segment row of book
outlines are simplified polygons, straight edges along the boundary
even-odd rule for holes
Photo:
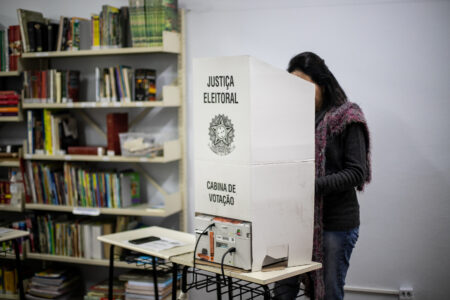
[[[44,102],[51,103],[67,103],[79,101],[80,77],[80,72],[76,70],[62,70],[50,69],[48,70],[38,70],[24,71],[23,87],[24,91],[24,102],[31,103],[39,102],[40,103]]]
[[[119,9],[105,5],[101,14],[94,17],[90,20],[85,18],[61,16],[59,20],[46,19],[41,12],[22,9],[18,9],[17,12],[24,52],[68,51],[83,50],[91,48],[94,44],[99,42],[100,33],[106,36],[109,34],[116,36],[120,36],[119,32],[121,32],[119,16],[121,16]],[[128,46],[127,45],[117,44],[122,41],[115,40],[103,45],[109,47]],[[128,16],[128,8],[125,8],[123,13]],[[128,24],[128,19],[120,21],[125,24]],[[118,27],[113,27],[109,25],[112,24]]]
[[[139,173],[130,171],[114,172],[99,172],[92,171],[71,163],[64,163],[63,168],[58,164],[47,164],[32,162],[27,162],[27,171],[29,175],[33,203],[85,207],[108,208],[126,208],[140,203],[140,177]]]
[[[115,67],[103,68],[96,67],[95,71],[96,89],[96,102],[120,102],[143,101],[156,101],[156,71],[152,69],[137,69],[134,71],[129,67],[120,65]]]
[[[21,46],[20,29],[18,25],[9,26],[8,28],[0,24],[0,72],[14,71],[18,70],[18,64],[19,58],[21,54]]]
[[[76,119],[70,114],[64,111],[53,111],[46,109],[38,111],[28,110],[27,113],[27,129],[28,153],[33,154],[49,154],[47,155],[66,153],[68,147],[78,145],[78,131]]]
[[[19,112],[19,101],[20,97],[18,93],[14,91],[0,91],[0,116],[18,116]]]
[[[27,110],[27,149],[28,154],[40,154],[53,155],[74,154],[81,154],[98,155],[98,149],[104,149],[104,147],[90,146],[79,146],[79,141],[77,123],[76,119],[69,113],[62,111],[54,111],[47,109],[41,110]],[[107,151],[115,155],[121,155],[121,147],[119,134],[128,132],[128,113],[111,113],[106,116],[107,138]],[[102,150],[100,154],[106,154]]]
[[[135,47],[158,46],[162,44],[163,31],[179,31],[179,25],[177,0],[129,0],[129,7],[124,6],[119,8],[104,4],[100,13],[91,15],[91,19],[61,16],[59,21],[45,18],[41,12],[22,9],[17,10],[20,31],[24,52],[61,51],[67,51],[91,49],[129,47]]]
[[[136,218],[123,216],[118,216],[114,219],[98,220],[81,217],[74,218],[66,215],[53,215],[49,214],[37,215],[33,215],[26,216],[27,231],[30,231],[30,238],[27,242],[29,251],[33,253],[37,253],[94,259],[105,259],[109,258],[110,250],[110,246],[99,241],[97,237],[103,235],[123,231],[136,226]],[[122,248],[115,248],[115,255],[120,256]]]
[[[0,297],[1,299],[1,294],[17,294],[17,288],[18,284],[17,277],[17,270],[14,266],[14,265],[9,264],[5,264],[3,263],[0,267]]]
[[[110,5],[102,5],[102,11],[98,14],[91,14],[90,26],[91,30],[91,48],[94,49],[114,48],[125,47],[131,47],[131,36],[129,18],[129,10],[126,6],[118,8]]]
[[[80,289],[82,286],[78,272],[68,269],[49,269],[35,273],[30,282],[26,295],[26,299],[37,300],[46,299],[44,300],[53,299],[63,300],[68,299],[76,299],[80,293]]]
[[[132,43],[133,47],[159,46],[162,45],[162,39],[163,31],[179,31],[178,8],[178,0],[129,0],[129,8]]]
[[[37,226],[37,230],[31,229],[34,234],[31,247],[31,251],[39,253],[93,259],[100,259],[109,258],[109,246],[104,244],[96,239],[103,234],[108,234],[113,233],[114,225],[113,221],[93,221],[78,219],[80,220],[69,220],[63,216],[59,218],[55,218],[51,215],[38,215],[33,222],[33,226]]]

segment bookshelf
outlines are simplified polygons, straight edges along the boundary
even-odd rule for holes
[[[23,209],[22,205],[14,205],[4,204],[0,204],[0,211],[3,212],[19,212],[23,211]]]
[[[20,76],[21,74],[21,72],[19,71],[9,71],[5,72],[0,72],[0,77],[13,77]]]
[[[79,161],[102,162],[111,162],[134,163],[165,163],[179,160],[182,158],[180,150],[180,140],[175,140],[173,141],[165,142],[163,146],[163,156],[157,156],[152,158],[142,157],[113,156],[103,155],[105,156],[91,155],[57,155],[35,154],[25,154],[24,158],[28,160],[41,160],[64,161]]]
[[[18,116],[1,116],[0,118],[0,122],[22,122],[23,120],[22,116],[20,115]]]
[[[63,205],[42,204],[26,203],[25,205],[25,209],[46,211],[63,212],[81,214],[100,215],[113,215],[136,216],[166,217],[181,211],[182,207],[182,199],[180,193],[174,193],[166,196],[165,199],[165,203],[164,207],[157,208],[153,208],[145,204],[124,208],[109,208],[87,207],[79,207]],[[77,213],[76,210],[80,211]]]
[[[19,159],[7,159],[3,160],[0,160],[0,167],[14,167],[19,168],[20,166],[20,164]]]
[[[23,210],[23,202],[25,202],[24,198],[21,203],[17,205],[5,204],[0,204],[0,213],[17,212],[22,212]],[[18,158],[8,158],[6,159],[0,159],[0,167],[9,168],[20,168],[20,159]],[[21,156],[23,152],[19,152],[19,156]]]
[[[66,263],[81,264],[99,266],[105,266],[105,267],[109,266],[109,259],[91,259],[79,257],[75,257],[58,255],[49,254],[31,253],[31,252],[26,255],[27,259],[41,260],[46,261],[62,262]],[[136,263],[129,263],[122,261],[114,260],[114,267],[120,268],[135,269],[142,269],[142,266],[137,266]],[[1,300],[1,295],[0,298]]]
[[[162,96],[162,100],[145,102],[141,101],[127,102],[106,102],[84,101],[68,103],[43,103],[39,102],[31,103],[24,102],[21,106],[25,109],[86,109],[119,108],[145,108],[168,107],[179,107],[181,104],[181,96],[180,87],[176,86],[163,86]]]
[[[55,212],[55,215],[70,214],[92,216],[132,216],[164,218],[178,214],[180,229],[185,231],[187,227],[186,208],[186,177],[185,133],[186,129],[185,112],[185,45],[184,12],[180,10],[180,33],[164,32],[162,45],[158,47],[127,48],[29,53],[23,53],[20,59],[22,70],[34,70],[50,68],[69,69],[71,63],[80,62],[87,65],[91,62],[102,66],[101,60],[120,60],[127,63],[136,58],[148,61],[147,65],[151,65],[153,60],[157,63],[155,69],[161,68],[158,60],[163,59],[170,63],[175,80],[163,80],[166,85],[161,86],[160,100],[148,102],[96,102],[92,97],[83,97],[83,101],[72,103],[44,103],[39,100],[22,99],[21,107],[25,110],[41,110],[45,109],[69,111],[77,116],[78,121],[87,127],[92,125],[102,137],[101,127],[94,124],[99,120],[95,118],[109,112],[129,112],[129,129],[141,120],[149,119],[159,111],[170,111],[170,122],[175,114],[177,119],[173,126],[178,132],[178,136],[162,145],[162,155],[150,158],[140,157],[81,155],[47,155],[26,153],[27,147],[25,142],[23,156],[27,163],[32,163],[57,165],[66,162],[75,162],[88,168],[92,165],[96,168],[112,170],[130,166],[141,174],[141,185],[152,184],[163,200],[161,205],[151,207],[149,203],[151,199],[144,200],[145,204],[123,208],[94,208],[36,203],[25,203],[19,207],[0,205],[0,211],[11,212],[20,212],[24,210],[38,214]],[[54,262],[105,267],[109,266],[109,259],[94,259],[37,253],[25,251],[23,258],[37,261]],[[146,172],[153,167],[171,170],[177,169],[178,174],[169,174],[177,180],[176,192],[170,187],[166,190],[164,181],[160,179],[159,174],[155,172],[155,179]],[[143,268],[134,263],[130,264],[122,261],[114,261],[114,267],[132,269]],[[11,167],[20,167],[19,161],[0,161],[0,166]],[[15,76],[20,80],[22,72],[1,72],[0,77]],[[0,299],[18,299],[18,295],[13,295],[9,298],[0,293]],[[17,118],[17,122],[27,120],[27,111],[21,119]],[[92,119],[88,120],[89,112]],[[95,130],[89,133],[95,135]],[[157,180],[163,181],[160,185]]]
[[[163,42],[162,46],[150,47],[121,48],[109,49],[89,50],[67,51],[38,52],[28,53],[22,53],[22,59],[51,58],[79,57],[94,56],[117,55],[147,54],[158,53],[162,53],[181,54],[182,50],[181,39],[180,33],[172,32],[163,32]]]
[[[86,210],[86,215],[113,215],[159,217],[167,217],[179,212],[181,230],[186,230],[187,224],[185,207],[186,183],[185,130],[185,85],[184,12],[180,10],[181,33],[169,32],[164,32],[162,46],[156,47],[146,47],[69,51],[29,53],[22,53],[22,65],[47,65],[54,59],[62,62],[66,57],[80,62],[89,57],[119,57],[123,60],[134,55],[145,55],[145,60],[152,61],[152,56],[160,58],[160,53],[165,54],[164,58],[176,64],[176,80],[161,87],[160,100],[145,102],[140,101],[132,102],[97,102],[90,100],[71,103],[44,103],[38,100],[24,99],[21,107],[26,110],[57,109],[72,111],[82,116],[87,125],[92,125],[101,135],[105,134],[100,127],[96,124],[96,120],[90,120],[84,111],[110,109],[117,111],[130,109],[139,110],[129,122],[129,128],[139,121],[146,118],[148,113],[154,108],[176,108],[178,139],[164,142],[161,156],[151,157],[140,157],[84,155],[68,155],[24,154],[25,160],[47,162],[51,161],[72,162],[103,163],[109,168],[115,168],[115,164],[134,164],[138,172],[162,195],[164,202],[163,206],[151,207],[147,204],[123,208],[90,208],[37,203],[24,203],[25,210],[72,213]],[[152,178],[140,165],[157,164],[162,166],[170,163],[178,164],[178,191],[169,193]],[[53,260],[67,262],[67,257],[31,253],[27,256],[32,259]],[[81,258],[76,258],[74,262],[86,264],[107,265],[105,261],[88,260]],[[25,142],[24,149],[28,149]]]
[[[19,295],[17,294],[0,294],[0,299],[20,299]]]

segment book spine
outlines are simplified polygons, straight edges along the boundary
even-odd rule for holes
[[[27,130],[28,144],[28,148],[27,150],[29,154],[34,154],[35,152],[34,130],[35,121],[34,119],[33,112],[32,110],[28,110],[27,113]]]
[[[97,15],[93,14],[91,17],[91,27],[92,45],[92,49],[100,49],[100,19],[99,15]]]
[[[44,141],[44,147],[46,154],[51,155],[53,154],[52,143],[52,139],[51,120],[51,113],[48,109],[44,109],[44,121],[43,119],[44,125],[44,132],[45,136]]]
[[[70,70],[72,71],[68,71],[68,86],[67,90],[68,98],[69,102],[78,102],[79,100],[80,80],[80,72],[78,71]]]

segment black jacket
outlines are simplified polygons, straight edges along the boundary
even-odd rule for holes
[[[348,126],[340,135],[327,139],[327,143],[325,155],[325,167],[326,175],[316,179],[316,193],[324,196],[323,213],[323,222],[325,230],[338,231],[344,231],[352,229],[359,226],[360,222],[358,201],[355,188],[359,185],[361,185],[366,177],[366,143],[362,124],[354,123]],[[316,128],[325,115],[325,110],[316,114]]]

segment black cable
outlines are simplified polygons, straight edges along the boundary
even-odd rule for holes
[[[224,272],[224,262],[225,256],[229,253],[231,253],[236,252],[236,248],[234,247],[232,247],[228,249],[223,255],[221,261],[221,270],[223,278],[223,279],[226,285],[226,280]]]
[[[206,231],[216,225],[213,223],[212,223],[206,227],[200,235],[197,241],[194,249],[193,258],[193,268],[195,272],[196,260],[196,253],[199,242],[201,238],[205,233]]]

